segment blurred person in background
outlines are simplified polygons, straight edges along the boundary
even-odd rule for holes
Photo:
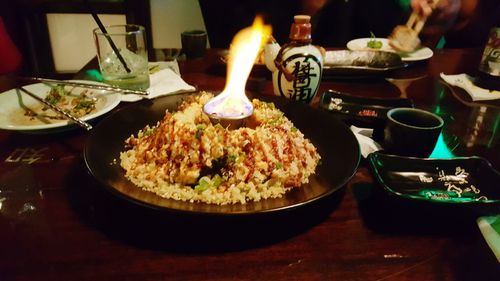
[[[493,26],[500,15],[500,1],[496,0],[441,0],[435,8],[431,7],[428,1],[422,0],[411,0],[411,6],[413,10],[424,16],[429,16],[428,23],[422,32],[422,36],[429,39],[429,45],[435,44],[437,38],[443,39],[443,46],[450,48],[459,47],[481,47],[485,44],[490,28]]]
[[[313,35],[316,39],[316,43],[320,45],[342,47],[350,40],[357,38],[369,37],[372,31],[377,37],[387,37],[396,25],[405,24],[411,12],[415,10],[421,17],[429,17],[420,35],[423,45],[433,48],[438,47],[478,47],[483,46],[488,35],[489,30],[497,17],[495,13],[500,9],[500,1],[496,0],[441,0],[434,8],[429,0],[381,0],[377,1],[363,0],[348,0],[344,1],[330,0],[301,0],[306,5],[314,9],[309,9],[315,19],[316,26]],[[321,1],[323,5],[316,5]]]
[[[265,22],[273,26],[273,35],[281,45],[288,40],[289,29],[295,14],[306,14],[311,16],[313,43],[325,47],[334,47],[345,48],[348,41],[358,38],[370,37],[372,31],[376,37],[386,37],[390,35],[395,26],[405,24],[410,14],[414,10],[423,15],[429,16],[425,26],[421,33],[422,44],[432,48],[439,47],[476,47],[484,45],[489,30],[495,17],[494,12],[500,4],[500,0],[441,0],[433,10],[427,0],[290,0],[286,1],[272,0],[200,0],[202,11],[210,38],[211,47],[227,48],[232,37],[239,30],[251,24],[255,15],[260,14],[264,16]],[[230,8],[220,10],[221,6]]]
[[[17,72],[21,68],[22,58],[21,54],[12,40],[3,21],[2,17],[0,17],[0,75]]]
[[[378,37],[387,37],[392,31],[396,25],[405,24],[411,12],[415,11],[422,17],[429,17],[420,35],[423,44],[429,47],[459,47],[480,46],[485,42],[479,38],[487,38],[488,28],[494,19],[494,11],[500,4],[499,0],[441,0],[434,8],[429,0],[381,0],[377,1],[363,0],[349,0],[345,1],[329,0],[324,0],[321,6],[314,4],[319,0],[302,0],[304,4],[317,8],[311,14],[318,19],[314,21],[316,25],[313,35],[318,45],[343,47],[350,40],[357,38],[370,37],[371,32]],[[445,39],[450,36],[450,41]]]

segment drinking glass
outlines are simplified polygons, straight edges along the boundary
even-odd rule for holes
[[[193,59],[202,57],[205,55],[207,43],[207,33],[202,30],[189,30],[181,33],[181,37],[182,51],[188,59]]]
[[[105,27],[107,34],[97,27],[93,32],[99,65],[104,81],[109,84],[123,88],[137,90],[146,90],[150,85],[148,66],[147,46],[145,30],[143,26],[130,24],[123,25],[114,25]]]

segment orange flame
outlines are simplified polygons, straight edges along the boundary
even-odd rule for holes
[[[262,47],[265,43],[272,30],[271,26],[265,25],[262,18],[257,16],[254,21],[252,26],[243,29],[236,34],[231,43],[227,65],[228,73],[225,87],[222,93],[214,98],[205,105],[205,111],[209,114],[215,114],[220,117],[236,117],[247,114],[251,114],[253,110],[252,105],[245,93],[245,88],[248,77],[252,69],[254,63]]]

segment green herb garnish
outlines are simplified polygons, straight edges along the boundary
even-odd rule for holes
[[[199,184],[194,187],[194,190],[198,192],[202,192],[206,190],[210,187],[210,180],[207,176],[200,178],[199,182],[197,183]]]
[[[378,40],[376,40],[376,37],[373,32],[370,32],[370,38],[372,39],[367,42],[367,47],[369,48],[378,49],[382,48],[383,44],[382,41]]]
[[[67,93],[65,90],[63,85],[54,85],[56,86],[51,86],[51,87],[46,97],[45,96],[45,101],[46,101],[51,104],[54,105],[56,104],[63,99],[63,97],[67,95]]]
[[[90,112],[95,106],[95,101],[90,99],[78,99],[78,101],[74,108],[74,109],[78,110],[82,109]]]
[[[200,124],[198,125],[197,125],[196,129],[195,138],[197,139],[201,139],[201,136],[202,132],[206,127],[206,125],[204,124]]]
[[[219,187],[223,181],[222,177],[217,174],[215,175],[214,175],[212,179],[212,183],[215,188]]]
[[[231,154],[233,155],[228,155],[227,158],[227,164],[234,164],[236,163],[237,155]]]
[[[149,136],[153,134],[155,132],[156,128],[157,127],[150,129],[149,129],[143,132],[143,136]]]

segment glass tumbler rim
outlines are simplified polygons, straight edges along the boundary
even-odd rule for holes
[[[438,115],[429,111],[417,108],[409,107],[397,107],[390,109],[387,113],[387,118],[393,122],[400,125],[401,126],[414,129],[423,130],[433,130],[441,128],[444,126],[444,121],[441,116]],[[419,113],[431,118],[438,122],[436,123],[438,124],[431,126],[418,126],[406,123],[403,122],[393,117],[394,112],[406,112]]]
[[[146,32],[144,26],[136,24],[117,24],[113,25],[110,25],[104,26],[107,32],[108,33],[104,33],[99,27],[93,29],[93,33],[96,35],[106,35],[104,34],[113,35],[125,35],[123,34],[129,35],[138,33],[142,33]],[[118,31],[113,32],[112,30],[121,27],[134,27],[135,29],[131,31],[124,31],[116,32]]]

